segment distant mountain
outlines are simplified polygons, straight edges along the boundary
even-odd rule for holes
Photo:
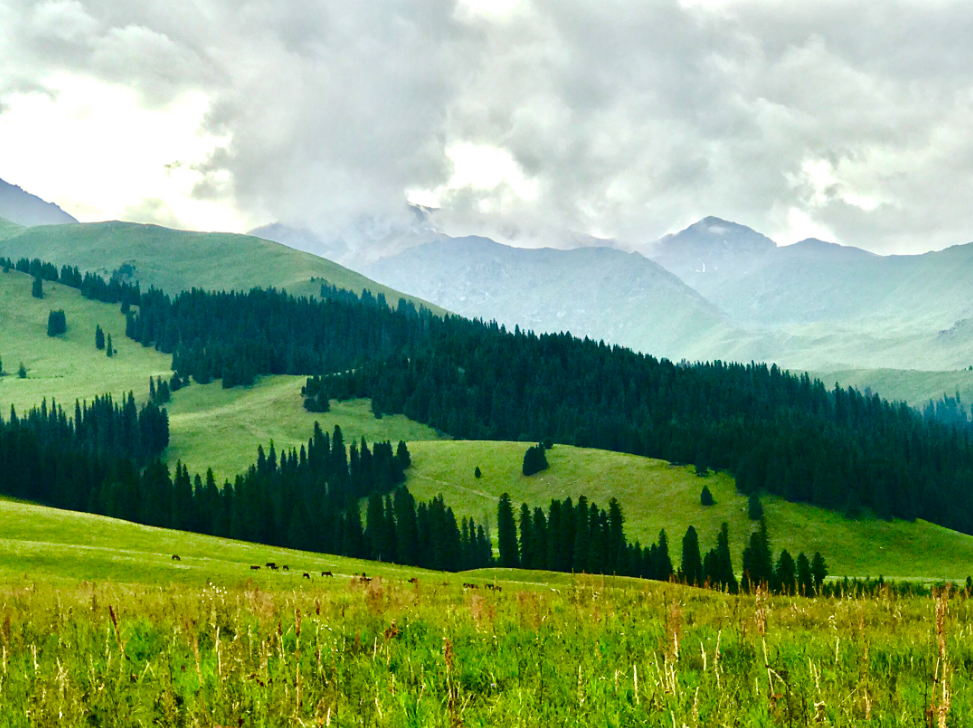
[[[460,314],[541,332],[569,331],[574,335],[600,339],[657,355],[677,358],[710,355],[716,351],[739,352],[752,341],[728,322],[718,309],[672,274],[641,255],[608,248],[585,248],[570,250],[512,248],[481,237],[441,239],[382,260],[365,269],[371,277]]]
[[[0,217],[23,226],[75,223],[79,222],[55,204],[45,201],[40,198],[25,191],[18,186],[0,180]]]
[[[285,245],[293,249],[306,252],[333,260],[339,260],[347,257],[349,250],[348,245],[340,239],[327,240],[311,231],[303,228],[295,228],[279,223],[273,223],[249,231],[248,235],[275,242]]]
[[[207,290],[248,290],[254,287],[285,289],[296,295],[319,295],[323,282],[360,294],[363,289],[384,294],[391,303],[397,302],[404,295],[324,258],[251,236],[220,233],[201,233],[173,230],[158,226],[119,222],[29,227],[14,237],[0,241],[0,256],[16,259],[22,257],[37,258],[58,265],[71,265],[107,276],[118,274],[132,281],[138,280],[144,289],[153,285],[171,294],[197,287]],[[417,304],[441,311],[423,301],[405,296]]]

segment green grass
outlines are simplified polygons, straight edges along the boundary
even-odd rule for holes
[[[821,379],[830,389],[836,382],[845,387],[852,386],[864,392],[867,387],[887,400],[903,401],[913,406],[923,407],[930,399],[938,400],[945,395],[954,396],[958,391],[967,408],[973,400],[973,371],[963,369],[948,371],[935,371],[888,369],[852,369],[822,373],[818,372],[811,372],[811,377]]]
[[[48,282],[44,284],[44,299],[36,299],[31,296],[32,277],[12,271],[0,276],[0,356],[5,374],[0,380],[0,410],[6,418],[12,404],[20,412],[37,405],[46,397],[72,408],[76,399],[87,400],[108,393],[119,398],[132,390],[141,401],[148,396],[148,376],[153,375],[169,376],[171,359],[124,337],[125,319],[118,307],[85,300],[76,289]],[[49,311],[58,309],[65,310],[68,329],[66,334],[53,338],[46,336]],[[117,355],[110,359],[95,347],[95,329],[98,324],[112,336]],[[20,380],[16,374],[21,361],[27,369],[28,377]]]
[[[143,290],[152,285],[172,295],[194,287],[210,290],[249,290],[254,287],[285,289],[295,295],[319,295],[322,281],[359,294],[365,287],[375,294],[384,293],[392,306],[402,297],[442,314],[442,309],[395,291],[328,260],[272,242],[250,236],[221,233],[203,233],[179,231],[156,226],[119,222],[39,226],[26,229],[20,235],[0,243],[0,256],[37,258],[60,266],[66,264],[107,276],[123,265],[134,266],[133,276],[141,282]]]
[[[520,473],[526,443],[441,441],[417,442],[409,447],[414,461],[406,484],[418,498],[429,498],[441,493],[457,514],[496,523],[496,504],[500,493],[509,492],[517,509],[523,501],[532,506],[546,506],[552,498],[578,497],[582,493],[604,509],[613,495],[622,504],[626,520],[626,533],[630,540],[639,539],[644,545],[655,541],[661,528],[666,529],[675,563],[681,552],[681,540],[690,524],[696,527],[704,550],[713,547],[721,522],[729,524],[736,569],[740,570],[740,553],[753,527],[747,516],[747,498],[737,493],[732,478],[721,473],[699,479],[692,466],[674,467],[663,461],[616,453],[558,445],[548,452],[549,470],[527,478]],[[821,551],[835,575],[943,579],[963,579],[973,572],[973,538],[924,522],[883,521],[869,518],[851,521],[833,512],[768,496],[762,499],[775,551],[786,548],[792,553]],[[705,507],[700,504],[700,490],[705,483],[716,498],[716,506]],[[481,467],[482,478],[474,478],[475,467]]]
[[[377,420],[372,413],[368,399],[333,403],[329,413],[308,413],[303,407],[300,392],[306,377],[275,376],[262,378],[252,387],[224,390],[217,382],[203,386],[193,385],[176,393],[169,408],[172,437],[165,457],[171,465],[180,460],[193,472],[205,472],[206,467],[212,467],[219,483],[245,470],[255,461],[258,444],[266,448],[272,440],[278,449],[297,447],[306,443],[312,432],[316,420],[327,433],[340,424],[347,443],[365,437],[368,442],[391,440],[393,444],[400,440],[413,441],[435,439],[440,436],[432,428],[416,423],[401,415],[387,416]]]
[[[14,237],[22,233],[25,229],[24,227],[1,217],[0,220],[0,240],[5,240],[9,238]]]

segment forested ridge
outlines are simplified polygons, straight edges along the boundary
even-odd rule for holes
[[[539,441],[549,437],[566,444],[620,451],[731,471],[742,493],[765,490],[795,501],[851,512],[866,506],[882,517],[919,518],[973,534],[973,449],[969,429],[925,418],[904,404],[894,404],[849,388],[827,389],[821,382],[761,364],[701,363],[679,364],[566,334],[538,335],[453,316],[440,317],[400,300],[395,308],[365,292],[360,298],[323,285],[321,300],[297,299],[281,291],[255,289],[248,293],[185,292],[174,298],[156,290],[145,292],[116,279],[108,283],[66,267],[59,278],[92,298],[120,302],[128,311],[127,335],[171,355],[177,374],[204,382],[219,378],[225,387],[248,383],[261,374],[306,374],[309,410],[330,398],[370,397],[376,412],[400,413],[459,438]],[[58,270],[37,261],[18,261],[17,268],[53,279]]]

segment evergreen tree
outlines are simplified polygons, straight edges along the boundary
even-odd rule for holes
[[[531,540],[531,533],[532,519],[530,510],[525,502],[521,507],[519,517],[519,550],[521,561],[521,568],[528,569],[534,568],[531,558],[533,552],[533,548]]]
[[[499,501],[498,508],[497,525],[500,566],[504,568],[519,568],[519,560],[517,538],[517,530],[509,494],[503,493]]]
[[[411,457],[406,443],[400,440],[397,447],[396,453],[396,457],[400,464],[402,469],[405,470],[411,466]]]
[[[797,562],[797,585],[798,593],[803,596],[810,597],[814,596],[815,592],[814,583],[814,577],[811,569],[811,565],[805,554],[801,552],[798,557]]]
[[[417,520],[415,499],[404,486],[395,490],[394,499],[397,541],[397,551],[400,562],[409,565],[418,565],[419,561],[418,524]]]
[[[721,588],[733,593],[737,592],[738,586],[733,568],[729,542],[728,524],[723,522],[717,538],[716,557],[716,584]]]
[[[3,373],[2,359],[0,359],[0,375],[4,374]]]
[[[673,573],[673,568],[669,551],[667,534],[663,528],[659,535],[658,548],[657,546],[653,568],[654,574],[653,578],[662,581],[669,581]]]
[[[531,476],[548,468],[548,464],[543,445],[539,444],[528,448],[524,456],[522,472],[526,476]]]
[[[475,478],[480,479],[482,476],[482,472],[479,466],[475,466],[474,474]]]
[[[689,526],[682,542],[682,553],[680,575],[686,584],[693,586],[701,585],[703,580],[703,568],[701,559],[697,532],[693,526]]]
[[[789,595],[795,594],[797,573],[794,560],[786,549],[781,551],[774,572],[774,591]]]
[[[18,369],[18,378],[23,379],[27,379],[27,371],[22,361]]]
[[[753,591],[759,585],[772,585],[774,572],[773,556],[769,540],[765,519],[761,518],[758,530],[751,534],[748,546],[744,549],[743,556],[744,585],[748,591]]]
[[[748,500],[748,516],[750,520],[758,521],[763,518],[764,513],[762,505],[759,499],[759,494],[755,491],[750,493]]]
[[[715,505],[715,501],[708,487],[709,486],[704,486],[701,492],[701,505],[706,506],[710,506]]]
[[[625,541],[623,529],[624,520],[620,504],[614,497],[609,501],[608,522],[608,560],[606,567],[607,573],[618,573],[621,566],[622,555],[625,551]]]
[[[33,281],[32,288],[32,297],[39,299],[43,299],[44,297],[43,284],[41,278],[38,276],[36,276]]]
[[[106,354],[109,358],[113,357],[114,353],[111,334],[108,334],[106,344]]]
[[[95,340],[96,348],[99,350],[104,350],[106,345],[105,340],[105,335],[103,330],[100,325],[96,325]]]
[[[828,574],[828,568],[825,560],[819,552],[815,552],[811,564],[811,571],[814,581],[815,592],[819,594],[824,581]]]
[[[52,337],[61,335],[65,333],[67,328],[65,312],[62,310],[53,310],[49,312],[47,328],[47,336]]]
[[[369,496],[366,517],[365,537],[371,554],[370,558],[380,561],[387,561],[385,538],[386,529],[385,518],[385,510],[381,494],[373,491]]]

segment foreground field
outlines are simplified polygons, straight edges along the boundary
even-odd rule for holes
[[[973,684],[968,666],[973,660],[973,601],[954,593],[952,600],[878,598],[829,600],[735,597],[668,585],[578,578],[556,590],[526,589],[502,582],[503,591],[434,587],[422,576],[416,585],[394,578],[264,590],[252,584],[230,589],[187,587],[150,588],[87,583],[59,589],[28,584],[2,587],[4,660],[0,694],[5,726],[233,725],[504,726],[645,726],[969,725],[973,719]]]
[[[410,444],[413,460],[406,484],[417,497],[428,498],[442,492],[458,514],[496,522],[496,503],[500,494],[508,491],[517,509],[523,501],[533,506],[546,506],[552,498],[577,497],[583,494],[604,508],[614,495],[624,507],[626,536],[646,544],[656,540],[661,529],[666,528],[674,558],[678,560],[681,539],[689,525],[696,526],[703,549],[713,548],[721,522],[728,521],[736,570],[740,570],[740,555],[754,525],[747,517],[747,498],[737,493],[732,477],[721,473],[699,479],[692,466],[676,467],[665,462],[623,454],[557,445],[547,453],[550,469],[526,478],[521,472],[525,443],[441,441]],[[973,538],[921,521],[913,523],[865,518],[851,521],[839,514],[766,496],[762,501],[775,550],[786,548],[792,553],[821,551],[835,575],[963,580],[973,572]],[[699,503],[703,484],[711,489],[717,504],[706,508]],[[473,474],[479,466],[482,478]]]

